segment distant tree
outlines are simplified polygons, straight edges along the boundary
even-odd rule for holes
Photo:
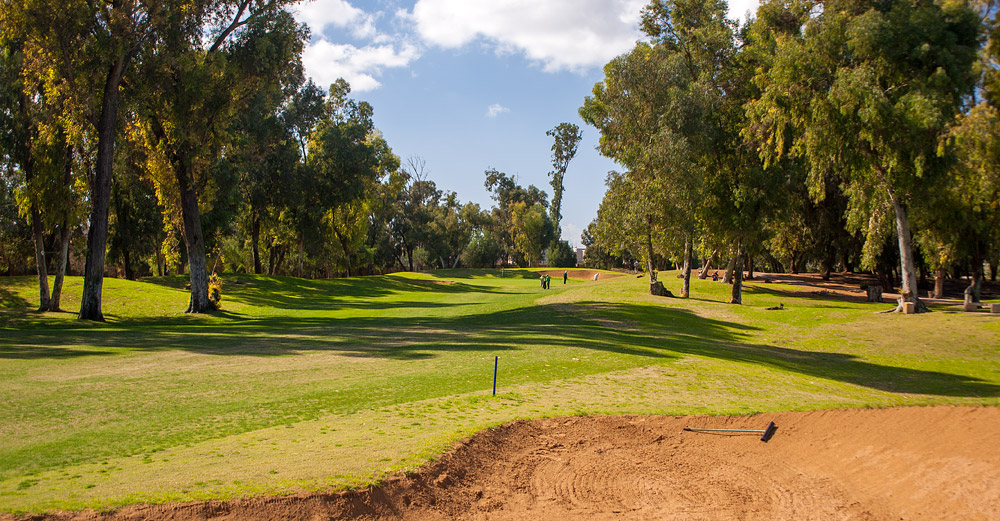
[[[582,137],[579,127],[571,123],[561,123],[545,133],[554,139],[554,143],[551,147],[553,170],[548,173],[552,178],[550,182],[553,190],[552,201],[550,207],[550,217],[556,232],[556,239],[558,239],[561,232],[560,228],[561,216],[561,205],[564,188],[564,180],[568,165],[577,152],[577,147]]]
[[[575,253],[568,243],[563,241],[557,241],[548,249],[548,266],[560,268],[576,267],[577,258]]]

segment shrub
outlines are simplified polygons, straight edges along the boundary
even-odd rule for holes
[[[222,295],[222,284],[221,280],[216,273],[212,273],[209,278],[208,287],[209,299],[217,310],[220,306]]]

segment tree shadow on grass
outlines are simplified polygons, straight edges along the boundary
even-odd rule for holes
[[[223,275],[223,300],[254,306],[291,310],[316,311],[352,308],[381,309],[423,304],[412,301],[408,303],[390,300],[383,302],[375,300],[396,294],[409,293],[423,294],[494,293],[511,293],[497,288],[458,282],[443,283],[437,280],[415,279],[393,275],[339,279],[307,279],[278,276]],[[184,289],[187,280],[178,277],[144,279],[144,282],[177,289]],[[418,307],[434,307],[432,303]]]
[[[399,318],[359,317],[353,318],[224,316],[224,321],[210,324],[115,324],[111,327],[41,329],[14,331],[0,342],[0,358],[58,358],[103,354],[106,349],[153,351],[180,350],[211,355],[269,357],[331,351],[345,356],[402,360],[432,359],[453,351],[495,353],[545,346],[557,360],[561,348],[581,348],[661,361],[692,355],[759,366],[786,372],[834,380],[888,392],[945,396],[1000,397],[1000,385],[971,376],[877,364],[847,353],[819,352],[748,343],[746,334],[758,327],[702,317],[688,310],[647,305],[581,302],[517,308],[503,311],[444,317],[413,316]],[[52,346],[102,346],[92,350]]]

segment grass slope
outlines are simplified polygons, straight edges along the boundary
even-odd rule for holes
[[[397,471],[412,469],[475,430],[518,418],[583,413],[722,413],[948,403],[1000,405],[1000,316],[944,312],[915,316],[872,313],[878,306],[792,297],[778,284],[747,287],[744,307],[724,305],[730,287],[708,281],[693,281],[692,300],[666,299],[645,295],[645,280],[628,276],[555,284],[545,292],[531,272],[450,271],[317,281],[278,277],[226,276],[223,312],[202,316],[185,315],[184,278],[152,279],[142,282],[105,279],[105,324],[79,323],[72,313],[33,313],[33,279],[0,279],[0,448],[0,511],[18,512],[238,496],[360,486]],[[63,307],[77,309],[82,279],[69,278]],[[494,355],[501,357],[498,397],[490,397]],[[784,311],[762,309],[782,302]]]

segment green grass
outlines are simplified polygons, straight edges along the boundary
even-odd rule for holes
[[[394,472],[413,469],[476,430],[518,418],[591,413],[738,414],[765,411],[928,404],[1000,404],[1000,315],[943,311],[917,316],[872,313],[887,306],[801,298],[778,284],[748,286],[744,306],[725,305],[729,287],[708,281],[693,281],[692,300],[666,299],[645,295],[645,280],[629,276],[559,284],[544,292],[531,272],[508,270],[503,279],[494,272],[451,270],[431,273],[314,281],[279,277],[225,276],[223,310],[211,315],[187,316],[183,277],[132,282],[106,278],[104,293],[105,324],[77,322],[73,313],[36,313],[32,278],[0,279],[0,511],[24,512],[264,494],[363,486]],[[68,278],[63,308],[76,310],[82,279]],[[498,396],[490,397],[494,356],[501,357]],[[669,287],[679,285],[672,272],[662,274]],[[785,311],[763,310],[781,302]]]

